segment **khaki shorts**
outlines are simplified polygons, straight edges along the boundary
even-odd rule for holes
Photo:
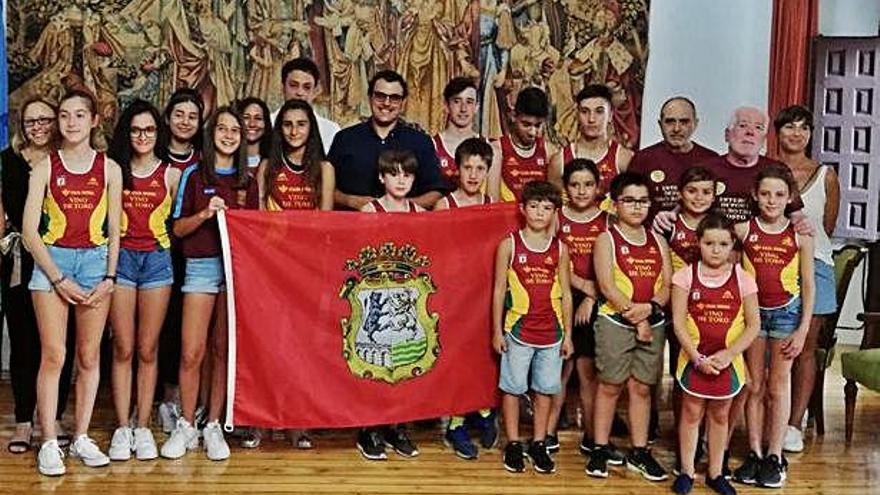
[[[599,377],[602,382],[618,385],[626,382],[631,376],[640,382],[650,385],[657,383],[660,376],[660,368],[662,364],[662,353],[665,340],[666,322],[652,326],[653,339],[649,344],[636,341],[636,332],[634,328],[624,326],[604,316],[600,316],[595,320],[596,361]]]

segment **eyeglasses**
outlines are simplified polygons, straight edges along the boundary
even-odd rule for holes
[[[24,128],[32,128],[36,126],[44,127],[49,125],[57,120],[53,117],[37,117],[39,118],[25,119],[23,123]]]
[[[377,102],[389,102],[393,104],[399,104],[403,101],[404,97],[402,94],[389,94],[382,92],[378,91],[374,91],[372,95],[372,99]]]
[[[137,137],[141,137],[152,138],[156,136],[157,132],[157,127],[153,126],[143,128],[131,127],[130,132],[130,137],[136,138]]]
[[[652,201],[648,198],[642,198],[624,197],[617,199],[619,203],[627,207],[632,208],[638,207],[639,208],[648,208]]]

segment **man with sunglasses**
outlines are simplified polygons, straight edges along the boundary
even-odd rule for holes
[[[342,130],[336,135],[328,156],[329,161],[334,165],[336,174],[335,203],[344,209],[357,210],[370,201],[383,194],[377,170],[377,160],[380,153],[388,149],[412,151],[419,163],[410,199],[428,210],[447,192],[448,186],[441,174],[439,164],[431,138],[421,130],[401,119],[400,115],[405,105],[408,92],[407,83],[399,73],[391,70],[384,70],[376,73],[369,83],[368,92],[371,115],[369,119]]]

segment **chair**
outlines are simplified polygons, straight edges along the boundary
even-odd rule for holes
[[[815,381],[808,408],[810,418],[815,421],[815,431],[817,435],[824,435],[824,391],[825,371],[832,364],[837,340],[836,329],[839,318],[854,271],[864,258],[867,252],[866,248],[854,245],[846,245],[833,253],[836,289],[837,312],[827,316],[819,332],[816,353],[816,361],[817,371]]]
[[[880,391],[880,347],[880,313],[872,312],[861,314],[857,317],[864,322],[864,332],[859,351],[841,353],[842,376],[847,380],[844,388],[845,396],[845,440],[847,447],[851,444],[858,383],[874,391]]]

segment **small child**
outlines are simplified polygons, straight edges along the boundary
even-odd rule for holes
[[[618,399],[624,388],[628,390],[631,443],[634,448],[626,460],[627,466],[651,481],[663,481],[669,476],[647,449],[649,419],[651,407],[650,387],[659,381],[666,322],[663,308],[669,299],[671,269],[665,240],[644,227],[651,202],[647,178],[637,173],[623,172],[611,181],[610,194],[617,213],[617,222],[597,238],[593,253],[595,275],[602,298],[595,324],[596,362],[600,380],[594,406],[594,424],[595,446],[586,468],[587,475],[608,478],[607,465],[610,459],[609,435]]]
[[[726,447],[729,415],[732,400],[746,384],[746,373],[743,353],[753,341],[760,325],[757,296],[758,288],[753,277],[731,261],[736,238],[733,221],[718,214],[710,214],[702,219],[696,230],[701,259],[676,271],[672,279],[672,308],[675,333],[681,345],[674,372],[679,390],[684,390],[678,428],[680,473],[673,485],[673,492],[680,494],[689,494],[693,487],[695,470],[694,466],[701,422],[706,416],[708,428],[709,466],[705,484],[717,493],[731,495],[737,493],[722,474],[722,464]]]
[[[417,212],[425,210],[413,201],[407,198],[414,184],[418,163],[414,154],[407,150],[385,150],[378,156],[378,171],[379,179],[385,188],[385,193],[382,197],[372,200],[360,209],[364,212]]]
[[[571,311],[572,307],[568,268],[570,261],[567,247],[552,232],[553,221],[561,204],[560,191],[548,181],[532,181],[523,188],[520,209],[525,219],[525,228],[511,234],[499,243],[496,254],[492,313],[493,319],[493,347],[501,356],[499,387],[503,393],[502,406],[507,443],[503,456],[504,468],[511,472],[523,472],[525,468],[524,458],[528,455],[537,473],[555,473],[555,463],[549,455],[545,442],[552,396],[560,391],[562,362],[572,354],[571,329]],[[519,400],[531,388],[534,393],[533,440],[526,450],[519,433]]]
[[[592,433],[593,405],[597,384],[595,366],[595,338],[591,324],[597,296],[592,257],[593,245],[597,237],[608,229],[608,214],[600,210],[597,201],[599,190],[599,170],[592,160],[578,158],[566,163],[562,177],[569,202],[559,210],[557,234],[570,250],[572,260],[570,274],[574,313],[574,325],[572,336],[574,359],[565,361],[562,373],[562,387],[560,393],[554,396],[550,416],[547,439],[548,450],[552,453],[559,452],[557,427],[565,401],[567,384],[573,370],[577,370],[579,382],[579,391],[583,414],[584,433],[579,447],[582,454],[589,454],[593,447]]]
[[[755,278],[760,288],[758,296],[761,326],[758,336],[746,353],[751,380],[746,407],[750,452],[745,462],[733,474],[737,482],[773,488],[781,487],[787,477],[782,460],[782,446],[790,411],[790,374],[793,361],[801,352],[810,327],[815,297],[813,245],[813,237],[798,235],[784,211],[798,189],[788,166],[779,165],[765,168],[758,175],[754,195],[759,212],[757,217],[736,226],[738,236],[743,242],[745,267]],[[766,433],[769,446],[766,457],[761,455]],[[765,411],[768,416],[765,430]],[[765,397],[768,403],[765,410]]]
[[[481,138],[467,138],[456,148],[454,162],[458,171],[456,175],[458,186],[456,190],[442,198],[435,205],[434,210],[442,210],[479,205],[490,204],[493,199],[481,191],[485,186],[489,168],[492,164],[493,154],[491,146]],[[478,455],[478,447],[472,442],[465,423],[465,416],[452,416],[450,420],[443,441],[454,449],[456,456],[467,460],[476,459]],[[498,439],[498,429],[496,415],[492,409],[484,409],[472,415],[473,422],[479,431],[481,446],[486,449],[494,447]]]

